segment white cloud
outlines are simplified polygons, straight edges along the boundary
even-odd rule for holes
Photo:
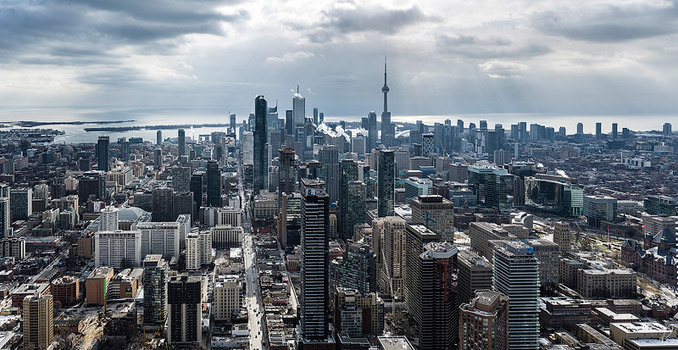
[[[529,69],[529,67],[525,64],[514,62],[491,60],[478,65],[481,71],[485,73],[490,77],[495,79],[500,78],[519,77],[521,73]]]
[[[288,52],[279,57],[267,57],[266,60],[268,62],[273,62],[278,63],[283,62],[287,63],[288,62],[295,62],[295,61],[307,59],[315,57],[314,53],[307,51],[298,51],[296,52]]]

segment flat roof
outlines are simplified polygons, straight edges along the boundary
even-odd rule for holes
[[[414,348],[407,338],[404,336],[379,336],[378,339],[379,345],[385,350],[414,350]]]

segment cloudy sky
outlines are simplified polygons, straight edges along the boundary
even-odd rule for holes
[[[284,108],[291,108],[291,90],[298,83],[307,99],[307,109],[317,105],[329,115],[360,116],[371,110],[380,111],[384,56],[388,56],[391,109],[395,115],[455,115],[467,113],[514,113],[678,115],[678,0],[594,0],[526,1],[486,0],[371,1],[177,0],[151,1],[126,0],[5,0],[0,2],[0,106],[5,107],[218,107],[246,114],[252,109],[254,96],[261,93]]]

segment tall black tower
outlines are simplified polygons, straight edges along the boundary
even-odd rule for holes
[[[207,206],[221,207],[221,175],[218,163],[216,160],[209,160],[207,164]]]
[[[109,136],[99,136],[97,144],[97,150],[98,170],[105,172],[107,172],[110,170],[109,163]]]
[[[267,123],[266,119],[267,115],[267,103],[263,96],[261,95],[256,97],[255,102],[255,119],[254,142],[254,153],[253,157],[254,167],[253,171],[254,179],[254,194],[258,194],[259,191],[267,188],[268,167],[267,146]]]

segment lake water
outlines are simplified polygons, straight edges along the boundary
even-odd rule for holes
[[[96,142],[98,137],[104,135],[110,136],[112,143],[121,137],[141,137],[145,140],[155,141],[157,130],[140,130],[121,132],[85,132],[84,127],[105,126],[153,125],[229,123],[228,112],[224,108],[214,107],[212,108],[138,108],[134,109],[112,108],[95,109],[91,108],[9,109],[0,109],[0,122],[25,120],[30,121],[95,121],[136,120],[132,122],[125,122],[103,125],[90,124],[86,125],[51,125],[39,127],[62,130],[66,133],[54,139],[59,143]],[[619,133],[625,127],[635,131],[661,130],[664,123],[669,122],[678,130],[678,116],[571,116],[547,114],[483,114],[402,116],[394,113],[392,119],[396,123],[413,123],[420,119],[429,126],[450,118],[455,125],[458,118],[464,120],[466,128],[471,121],[479,125],[479,120],[487,120],[489,128],[493,128],[495,123],[502,124],[505,130],[510,130],[510,125],[523,121],[529,124],[537,123],[557,129],[561,126],[567,127],[567,134],[575,134],[577,123],[583,122],[585,133],[595,133],[595,122],[603,123],[603,133],[609,133],[613,122],[618,123]],[[215,131],[225,131],[226,127],[186,129],[186,136],[196,138],[202,134],[209,134]],[[330,122],[347,121],[360,121],[361,116],[336,116],[326,115],[325,120]],[[177,137],[177,130],[162,130],[163,138]],[[238,124],[247,118],[247,114],[237,115]],[[284,111],[279,111],[279,118],[284,118]]]

